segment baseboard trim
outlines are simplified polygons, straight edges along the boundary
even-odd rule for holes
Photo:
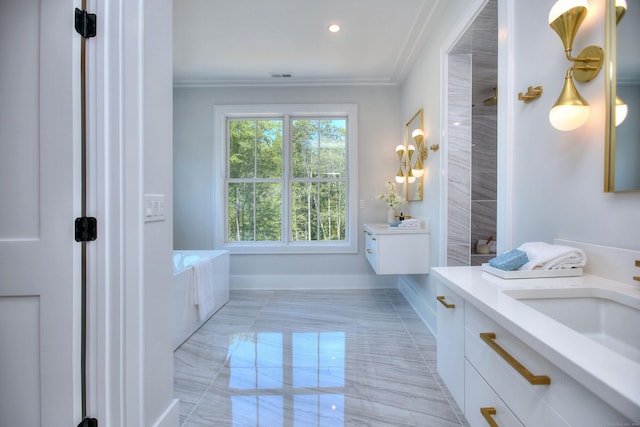
[[[333,290],[340,289],[387,289],[396,287],[397,276],[393,275],[378,275],[368,274],[350,275],[332,274],[322,275],[315,274],[311,275],[232,275],[230,278],[230,288],[233,290],[314,290],[329,289]]]
[[[173,399],[167,408],[164,412],[153,425],[153,427],[178,427],[180,422],[179,413],[179,399]]]
[[[410,279],[406,276],[400,276],[398,283],[398,289],[425,325],[431,332],[435,336],[437,336],[437,315],[431,308],[427,302],[415,289]]]

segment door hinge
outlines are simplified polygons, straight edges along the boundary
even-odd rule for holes
[[[96,240],[97,236],[97,219],[93,217],[80,217],[75,219],[75,238],[76,242],[81,242],[92,241]]]
[[[84,418],[80,424],[79,423],[78,427],[98,427],[98,420],[94,418]]]
[[[75,10],[75,28],[78,33],[84,38],[90,38],[96,36],[96,25],[97,19],[96,14],[91,14],[84,10],[77,8]]]

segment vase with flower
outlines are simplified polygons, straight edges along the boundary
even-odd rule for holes
[[[405,198],[395,192],[395,183],[388,181],[386,183],[387,191],[376,196],[376,199],[384,201],[388,207],[387,218],[387,222],[391,223],[395,222],[396,218],[395,208],[399,205],[405,202]]]

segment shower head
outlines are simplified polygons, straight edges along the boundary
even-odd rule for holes
[[[488,106],[494,106],[496,105],[498,101],[497,94],[497,88],[493,88],[494,94],[494,96],[486,99],[483,101],[483,105]]]

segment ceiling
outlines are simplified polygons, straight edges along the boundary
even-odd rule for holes
[[[174,84],[178,86],[203,85],[232,86],[236,85],[397,84],[405,77],[428,35],[428,28],[435,18],[435,11],[441,0],[174,0],[174,26],[173,30]],[[327,28],[330,23],[339,23],[343,28],[339,33],[330,33]],[[272,77],[271,74],[289,74],[293,77]]]

